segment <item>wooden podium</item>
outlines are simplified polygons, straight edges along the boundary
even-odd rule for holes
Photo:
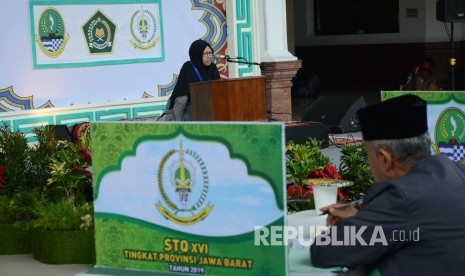
[[[192,111],[193,121],[261,121],[266,120],[265,85],[265,77],[248,77],[246,78],[222,79],[210,81],[194,83],[190,84],[190,88]]]

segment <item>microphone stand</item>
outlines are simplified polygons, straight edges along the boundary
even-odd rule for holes
[[[455,22],[451,21],[451,33],[450,37],[451,49],[451,54],[450,63],[451,69],[450,67],[451,81],[451,90],[454,91],[455,91],[455,74],[454,69],[456,62],[456,60],[454,56],[454,23]]]
[[[263,62],[260,63],[256,62],[250,62],[248,61],[244,58],[235,58],[229,57],[225,59],[229,62],[232,62],[240,64],[254,65],[258,65],[262,71],[263,69],[264,71],[265,63]]]

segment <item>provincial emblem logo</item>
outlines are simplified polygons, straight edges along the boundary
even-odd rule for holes
[[[211,212],[213,207],[210,203],[206,203],[209,185],[208,180],[208,173],[204,163],[199,154],[191,150],[187,150],[183,149],[182,141],[180,144],[180,148],[176,150],[170,150],[163,156],[158,169],[158,188],[164,204],[159,201],[156,205],[159,212],[167,219],[181,225],[191,225],[199,222],[205,219]],[[164,181],[166,177],[168,181]]]
[[[43,53],[47,56],[51,58],[55,58],[61,55],[65,48],[66,44],[70,37],[69,34],[65,34],[65,25],[63,19],[57,9],[51,8],[46,8],[42,13],[39,19],[38,24],[38,32],[35,39],[39,47]]]
[[[115,36],[116,29],[116,25],[105,15],[99,10],[82,26],[84,36],[87,44],[88,49],[90,54],[102,54],[111,53],[113,48]]]
[[[137,49],[144,50],[148,50],[154,47],[158,42],[160,38],[159,30],[159,26],[156,18],[152,11],[145,9],[141,6],[141,10],[136,11],[132,16],[130,25],[131,31],[133,38],[130,42],[133,47]]]
[[[465,163],[465,115],[463,111],[457,108],[453,107],[445,110],[440,114],[436,123],[435,134],[435,139],[436,143],[433,147],[433,149],[436,154],[443,153],[447,155],[453,161]]]

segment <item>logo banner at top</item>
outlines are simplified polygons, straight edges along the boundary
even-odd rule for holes
[[[157,62],[164,61],[164,51],[162,9],[161,0],[119,1],[108,1],[92,4],[88,1],[73,1],[71,5],[68,1],[51,1],[31,0],[30,4],[33,62],[34,68],[78,67],[143,62]]]

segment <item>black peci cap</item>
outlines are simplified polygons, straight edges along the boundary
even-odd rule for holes
[[[407,94],[384,101],[380,103],[359,109],[357,113],[364,140],[384,140],[401,139],[415,137],[423,134],[428,131],[427,120],[427,113],[426,102],[417,96],[411,94]]]

